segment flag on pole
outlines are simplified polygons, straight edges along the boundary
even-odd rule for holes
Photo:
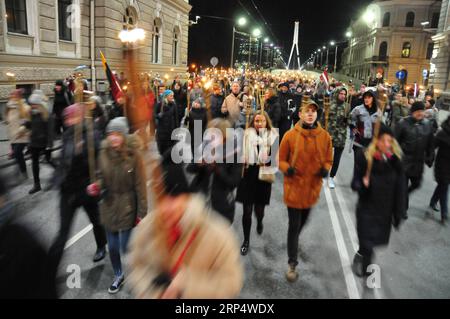
[[[102,62],[104,69],[110,85],[112,97],[116,103],[119,98],[124,96],[124,94],[116,77],[112,72],[109,66],[103,53],[100,51]]]
[[[329,81],[328,72],[328,68],[325,68],[325,69],[321,76],[320,75],[320,79],[322,79],[326,84],[328,88],[329,86]]]

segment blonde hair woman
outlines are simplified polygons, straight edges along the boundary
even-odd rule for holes
[[[360,248],[354,259],[353,270],[357,276],[366,276],[370,274],[367,268],[372,262],[374,247],[388,245],[392,224],[397,230],[406,211],[406,198],[407,194],[403,166],[401,161],[402,153],[399,145],[393,136],[391,129],[382,124],[378,138],[373,140],[365,153],[359,153],[356,159],[354,176],[352,182],[352,189],[358,192],[359,196],[356,213],[357,223],[357,230]],[[373,167],[369,172],[368,167]]]
[[[272,148],[278,137],[278,132],[273,129],[271,121],[267,113],[260,111],[255,114],[245,134],[244,141],[244,150],[243,152],[246,166],[244,172],[243,177],[238,187],[236,200],[243,204],[243,215],[242,220],[244,236],[244,241],[241,247],[241,254],[245,256],[249,252],[250,236],[252,221],[252,213],[255,212],[257,220],[257,232],[260,236],[263,231],[264,208],[270,204],[272,186],[270,182],[260,180],[260,170],[265,166],[277,167],[277,163],[270,163],[270,158],[275,158],[278,154],[272,154]],[[276,174],[277,168],[270,173]]]

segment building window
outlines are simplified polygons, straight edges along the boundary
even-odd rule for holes
[[[59,34],[59,39],[61,40],[72,41],[72,30],[68,24],[68,22],[70,18],[71,13],[68,9],[72,4],[72,0],[58,0],[58,12]]]
[[[175,27],[174,29],[173,36],[173,47],[172,60],[173,58],[172,64],[176,65],[178,64],[178,60],[179,40],[180,32],[179,27]]]
[[[379,60],[381,61],[385,61],[387,56],[387,51],[388,45],[386,41],[385,41],[380,44],[379,53]]]
[[[431,42],[431,43],[428,44],[427,50],[426,59],[431,60],[431,59],[433,55],[434,45],[435,44]]]
[[[161,61],[160,52],[162,40],[161,42],[161,26],[162,24],[160,19],[159,18],[154,20],[153,31],[153,63],[157,64],[162,62]]]
[[[439,24],[440,14],[439,12],[434,12],[436,13],[433,13],[431,24],[431,28],[436,29],[437,29]]]
[[[6,8],[6,14],[8,30],[10,32],[24,34],[28,34],[27,22],[26,7],[26,0],[5,0]]]
[[[410,42],[406,42],[403,44],[402,53],[402,58],[409,58],[410,56],[411,50],[411,46]]]
[[[391,18],[390,12],[387,12],[384,14],[382,27],[389,27],[390,25],[390,16]]]
[[[414,27],[415,20],[415,16],[414,12],[408,12],[406,17],[406,21],[405,26],[408,27]]]

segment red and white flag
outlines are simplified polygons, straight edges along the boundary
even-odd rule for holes
[[[328,88],[329,86],[329,81],[328,72],[328,68],[325,68],[325,69],[321,76],[320,75],[320,79],[324,81],[326,84]]]

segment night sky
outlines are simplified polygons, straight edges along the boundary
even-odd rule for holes
[[[360,16],[371,0],[337,0],[333,1],[315,0],[305,1],[295,0],[291,1],[281,0],[253,0],[273,33],[269,29],[261,19],[251,0],[189,0],[192,7],[190,20],[195,20],[195,16],[211,16],[229,19],[223,20],[202,17],[197,25],[191,26],[189,37],[189,61],[209,66],[209,61],[212,56],[218,56],[221,66],[228,66],[230,61],[232,33],[233,25],[239,16],[246,16],[248,21],[247,26],[241,30],[248,33],[253,26],[259,26],[275,45],[284,46],[283,55],[287,63],[292,44],[295,21],[300,21],[300,33],[299,46],[302,64],[308,58],[312,52],[332,40],[341,41],[345,40],[345,32],[350,23],[351,19]]]

